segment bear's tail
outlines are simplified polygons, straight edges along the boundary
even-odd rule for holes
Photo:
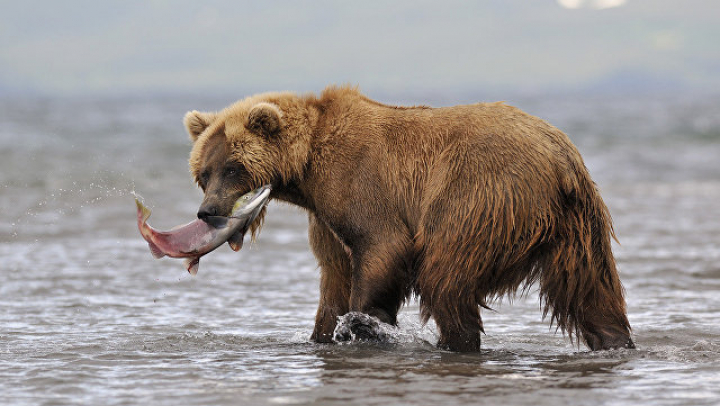
[[[589,177],[581,177],[571,184],[565,183],[562,197],[565,217],[556,222],[557,229],[536,265],[539,272],[540,294],[543,305],[543,316],[550,314],[553,322],[572,339],[573,335],[584,340],[590,349],[594,350],[634,346],[630,336],[630,326],[626,313],[624,294],[611,248],[611,238],[616,239],[610,214],[602,199],[596,186]]]

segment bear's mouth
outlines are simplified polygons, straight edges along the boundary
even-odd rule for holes
[[[228,238],[227,241],[232,250],[238,252],[242,248],[244,236],[247,232],[250,227],[250,223],[254,221],[254,217],[251,221],[244,225]],[[218,216],[211,216],[203,220],[213,228],[220,229],[227,227],[230,217]]]
[[[226,229],[228,226],[232,226],[234,233],[226,237],[226,241],[234,251],[238,251],[242,248],[244,237],[248,230],[252,231],[254,239],[255,231],[259,228],[264,212],[264,208],[269,200],[272,187],[268,184],[246,193],[236,200],[233,206],[227,215],[223,215],[201,216],[202,221],[214,229]]]

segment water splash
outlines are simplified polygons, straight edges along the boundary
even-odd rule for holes
[[[400,322],[397,327],[380,321],[378,318],[359,312],[350,312],[345,315],[338,317],[338,322],[333,334],[334,341],[341,343],[375,342],[385,344],[409,344],[432,345],[437,341],[438,335],[431,326],[421,324],[417,321],[412,321],[408,318],[401,318]]]
[[[8,208],[9,220],[5,225],[8,230],[9,237],[14,240],[20,238],[48,234],[56,234],[64,232],[72,233],[74,229],[81,228],[94,222],[99,221],[103,218],[88,213],[89,209],[111,212],[116,211],[116,200],[134,193],[134,180],[127,179],[124,174],[109,171],[86,181],[73,180],[66,185],[61,185],[55,188],[23,186],[22,184],[14,185],[7,184],[3,185],[8,195],[13,196],[15,201],[10,203]]]

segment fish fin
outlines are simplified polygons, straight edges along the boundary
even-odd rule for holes
[[[185,266],[190,274],[194,277],[197,273],[199,268],[199,257],[192,257],[190,258],[186,258],[184,262]]]
[[[152,256],[157,259],[164,257],[166,254],[156,245],[152,242],[148,242],[148,243]]]
[[[242,248],[243,239],[243,235],[241,234],[239,238],[235,237],[236,236],[231,237],[228,241],[228,244],[232,250],[236,252],[240,251],[240,248]]]
[[[243,246],[244,232],[238,232],[234,234],[227,241],[232,250],[236,252],[240,250]]]
[[[229,246],[230,246],[233,251],[237,252],[241,249],[243,245],[243,241],[241,240],[237,241],[228,241]]]
[[[137,208],[139,213],[141,214],[142,221],[145,222],[149,217],[151,213],[151,210],[145,206],[143,204],[137,197],[135,199]]]

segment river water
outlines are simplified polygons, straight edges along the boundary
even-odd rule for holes
[[[309,341],[318,299],[319,271],[307,243],[307,219],[301,210],[272,202],[266,223],[257,241],[235,254],[226,245],[203,258],[197,277],[190,277],[177,259],[154,260],[136,228],[132,191],[141,194],[154,210],[150,223],[162,229],[192,220],[202,196],[190,180],[187,163],[190,146],[180,121],[185,110],[222,108],[232,98],[194,98],[4,99],[0,107],[0,405],[100,404],[107,405],[234,405],[241,404],[396,405],[483,404],[496,405],[720,405],[720,113],[720,96],[690,95],[656,96],[524,96],[507,101],[547,120],[566,131],[579,148],[612,213],[621,244],[614,247],[627,294],[628,308],[637,349],[594,352],[570,342],[543,321],[535,288],[527,297],[504,299],[483,313],[486,332],[480,354],[456,354],[436,349],[437,332],[432,322],[421,327],[415,301],[401,311],[398,328],[389,332],[390,342],[319,345]]]

